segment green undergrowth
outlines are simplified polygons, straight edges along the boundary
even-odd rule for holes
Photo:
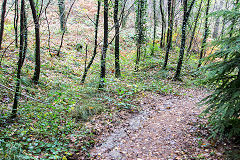
[[[136,103],[141,96],[145,91],[149,91],[164,95],[169,94],[181,95],[175,87],[175,85],[171,80],[176,65],[170,61],[166,71],[161,69],[163,62],[164,52],[159,47],[155,47],[155,55],[150,57],[151,49],[151,45],[148,45],[141,61],[138,72],[134,71],[135,52],[122,51],[121,60],[122,75],[120,79],[114,78],[114,60],[114,54],[109,53],[107,59],[107,77],[105,80],[105,89],[101,91],[97,90],[99,79],[99,56],[90,69],[88,76],[84,85],[80,84],[84,64],[83,57],[76,54],[74,50],[62,52],[61,57],[51,57],[47,51],[42,55],[43,61],[41,68],[41,78],[38,85],[33,85],[31,79],[33,74],[34,66],[33,59],[34,53],[29,50],[27,54],[26,61],[22,70],[21,87],[22,95],[19,101],[18,117],[13,120],[9,120],[13,99],[13,94],[15,84],[17,51],[13,54],[6,57],[0,70],[0,79],[1,87],[0,96],[1,100],[0,117],[0,159],[10,160],[15,159],[59,159],[63,157],[69,157],[77,151],[87,155],[88,148],[94,145],[93,139],[95,132],[90,128],[86,128],[85,123],[94,115],[104,112],[113,112],[112,107],[116,111],[120,110],[137,111],[141,109]],[[183,73],[188,72],[189,67],[184,67]],[[191,62],[194,69],[194,62]]]

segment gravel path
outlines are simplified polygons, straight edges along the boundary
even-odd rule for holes
[[[203,91],[197,90],[189,90],[191,89],[179,91],[186,94],[182,96],[167,95],[165,96],[157,94],[149,93],[142,99],[140,105],[143,109],[141,112],[132,118],[127,120],[126,123],[120,125],[115,128],[112,133],[103,135],[99,138],[100,142],[91,150],[92,159],[136,159],[140,160],[155,159],[190,159],[194,157],[200,157],[211,158],[210,152],[212,152],[212,150],[205,147],[199,146],[199,141],[198,137],[194,137],[191,133],[195,133],[198,129],[195,124],[198,120],[198,116],[201,112],[200,108],[197,107],[196,103],[200,101],[205,95]]]

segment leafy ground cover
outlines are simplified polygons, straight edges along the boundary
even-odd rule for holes
[[[163,63],[164,51],[159,49],[157,44],[155,48],[156,56],[151,57],[151,39],[148,43],[140,65],[139,72],[134,72],[135,58],[135,44],[132,38],[134,35],[134,26],[128,25],[121,33],[121,72],[122,76],[119,80],[114,78],[114,65],[113,44],[110,44],[107,56],[107,71],[106,88],[102,91],[97,90],[99,79],[99,60],[100,54],[97,55],[96,60],[91,68],[85,84],[81,84],[81,77],[84,67],[84,55],[83,51],[78,51],[76,47],[78,44],[85,45],[85,43],[93,44],[93,38],[87,34],[93,31],[93,25],[90,20],[86,17],[86,12],[92,18],[96,12],[93,2],[79,1],[76,5],[82,4],[82,9],[75,8],[68,21],[68,27],[69,31],[66,34],[63,48],[60,57],[54,56],[61,36],[58,24],[58,15],[54,12],[49,12],[52,24],[51,47],[51,51],[47,46],[48,30],[47,32],[45,21],[41,21],[43,28],[41,35],[42,42],[41,51],[42,60],[41,71],[41,76],[39,85],[33,85],[31,78],[33,74],[34,62],[34,46],[33,41],[30,41],[26,59],[22,73],[21,85],[22,94],[19,105],[18,116],[15,120],[9,120],[13,100],[16,72],[16,66],[18,50],[12,46],[7,49],[0,70],[0,132],[0,159],[78,159],[91,158],[89,151],[99,140],[97,137],[105,132],[112,132],[115,126],[125,122],[129,117],[138,115],[143,109],[140,104],[142,98],[146,98],[146,93],[152,92],[158,95],[164,95],[185,96],[183,92],[179,92],[180,88],[192,88],[198,75],[194,71],[198,61],[195,54],[190,59],[186,58],[184,63],[182,83],[176,86],[176,82],[170,80],[173,76],[174,71],[176,67],[176,61],[178,56],[179,48],[175,47],[172,51],[169,64],[166,71],[161,70]],[[6,26],[6,32],[3,52],[7,45],[11,43],[14,38],[8,35],[13,35],[13,25],[9,22]],[[30,32],[28,38],[32,40],[34,33]],[[13,16],[10,15],[8,21],[12,20]],[[92,50],[93,46],[89,46],[89,51]],[[30,25],[29,30],[34,27]],[[101,36],[102,29],[99,34]]]

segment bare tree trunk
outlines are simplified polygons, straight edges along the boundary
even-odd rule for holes
[[[187,52],[189,55],[190,49],[191,51],[193,41],[195,36],[195,31],[196,33],[197,26],[199,19],[200,14],[201,12],[202,4],[203,0],[201,0],[199,8],[196,16],[194,21],[194,25],[190,40],[189,45]]]
[[[223,17],[222,24],[223,22],[221,31],[220,35],[221,37],[224,33],[226,23],[226,19],[224,18]],[[229,0],[226,0],[225,5],[225,9],[229,8],[228,7]]]
[[[60,21],[60,27],[62,32],[66,30],[66,22],[65,7],[65,0],[58,0],[59,13]]]
[[[14,13],[15,11],[14,16],[14,23],[15,37],[15,47],[18,47],[18,23],[19,15],[18,11],[19,13],[18,8],[18,0],[15,0],[15,9]]]
[[[165,45],[165,35],[166,25],[165,16],[163,8],[164,4],[163,5],[164,0],[160,0],[160,10],[162,22],[162,26],[161,37],[160,47],[163,48]]]
[[[106,70],[106,54],[108,46],[108,6],[109,8],[108,0],[104,0],[104,35],[103,46],[101,58],[101,71],[100,78],[99,89],[103,89],[105,84]]]
[[[183,60],[185,48],[186,36],[186,29],[189,17],[190,14],[192,9],[195,2],[195,0],[192,0],[191,4],[188,10],[188,0],[184,0],[183,2],[184,10],[183,20],[182,29],[182,37],[180,50],[178,63],[175,76],[174,77],[175,80],[178,80],[180,76],[182,66],[182,62]]]
[[[157,25],[156,10],[156,0],[153,0],[153,18],[154,22],[153,37],[153,46],[151,54],[152,57],[154,54],[155,47],[156,33]]]
[[[61,40],[59,48],[57,52],[57,56],[60,56],[61,49],[63,44],[64,37],[66,30],[67,29],[64,29],[61,37]],[[68,18],[72,9],[74,4],[75,4],[76,0],[73,0],[72,4],[71,5],[67,14],[67,16],[65,20],[65,25],[66,25]]]
[[[115,0],[114,11],[114,16],[115,32],[115,77],[118,78],[121,76],[120,69],[120,64],[119,55],[120,57],[119,53],[120,55],[119,48],[119,41],[120,37],[119,33],[120,35],[119,29],[120,27],[118,15],[119,5],[119,0]]]
[[[27,24],[26,20],[25,5],[25,1],[23,0],[21,0],[21,5],[20,22],[20,41],[19,56],[17,72],[17,79],[15,93],[13,106],[12,111],[12,116],[10,117],[15,118],[17,114],[18,103],[18,100],[20,96],[20,85],[21,73],[21,69],[23,65],[25,57],[25,55],[27,47]]]
[[[219,33],[220,18],[221,17],[217,17],[216,22],[215,20],[215,24],[213,30],[212,38],[216,39],[218,37]],[[216,10],[220,10],[221,9],[217,4]],[[223,6],[223,1],[220,1],[220,6]]]
[[[205,22],[205,28],[204,35],[201,48],[199,60],[198,68],[201,67],[202,62],[201,61],[203,57],[204,49],[205,51],[206,41],[208,36],[209,30],[208,21],[208,17],[210,5],[210,0],[208,0],[207,2],[206,11],[205,17],[206,15]]]
[[[30,5],[32,12],[34,22],[35,26],[35,47],[36,45],[35,50],[35,69],[33,78],[33,82],[36,84],[38,83],[40,75],[40,68],[41,64],[40,59],[40,28],[39,21],[36,10],[35,5],[33,0],[29,0]]]
[[[141,49],[144,39],[144,30],[143,32],[144,28],[144,22],[143,18],[145,14],[144,10],[145,4],[146,3],[145,0],[139,0],[138,3],[138,7],[136,21],[137,25],[136,30],[137,28],[137,53],[136,60],[135,71],[138,71],[139,65],[141,54]]]
[[[174,14],[174,10],[175,0],[168,0],[168,25],[167,40],[167,47],[166,51],[164,64],[163,69],[167,69],[166,68],[168,62],[169,56],[169,54],[172,44],[172,38],[173,28]]]
[[[98,41],[98,34],[99,18],[100,14],[101,0],[98,0],[98,6],[96,18],[95,29],[95,41],[94,52],[92,57],[84,72],[81,82],[83,84],[85,81],[85,79],[87,75],[87,73],[91,66],[94,60],[97,53]]]
[[[6,10],[6,6],[7,0],[3,0],[2,5],[1,21],[0,32],[0,49],[2,49],[2,42],[3,38],[4,26],[5,16]]]

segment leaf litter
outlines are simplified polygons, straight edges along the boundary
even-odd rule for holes
[[[101,131],[96,139],[96,144],[90,151],[91,159],[140,159],[170,159],[223,159],[222,148],[217,148],[213,142],[212,144],[204,137],[200,136],[202,131],[199,127],[199,122],[206,121],[199,118],[202,108],[196,106],[198,102],[208,94],[204,89],[179,89],[180,95],[165,95],[148,92],[146,92],[139,102],[139,106],[142,108],[140,112],[136,114],[129,114],[122,111],[118,114],[118,119],[121,114],[126,117],[121,122],[113,123]]]

